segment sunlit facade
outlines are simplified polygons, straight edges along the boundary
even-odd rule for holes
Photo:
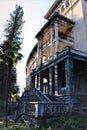
[[[76,94],[80,94],[87,93],[87,12],[87,1],[85,0],[56,0],[52,6],[48,11],[44,17],[47,21],[45,24],[36,35],[35,37],[37,38],[37,43],[32,50],[28,58],[26,66],[26,90],[28,90],[32,88],[36,88],[41,91],[45,94],[54,95]]]
[[[59,115],[74,112],[82,112],[87,114],[87,0],[56,0],[52,6],[48,11],[44,17],[47,21],[45,24],[36,35],[37,41],[36,45],[33,48],[27,60],[26,67],[26,86],[25,91],[22,96],[18,105],[18,107],[16,113],[16,117],[18,118],[24,114],[25,118],[29,121],[32,119],[33,124],[37,124],[42,125],[42,123],[48,123],[48,120],[59,117]]]

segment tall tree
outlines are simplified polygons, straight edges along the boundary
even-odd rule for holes
[[[0,100],[4,101],[5,99],[5,88],[6,74],[7,66],[2,62],[0,62]]]
[[[10,101],[11,99],[11,98],[14,94],[14,97],[16,93],[16,96],[19,92],[19,86],[17,84],[17,77],[16,68],[14,66],[11,71],[10,78],[11,79],[10,82],[9,90],[9,94],[8,97]]]
[[[5,125],[7,128],[7,114],[8,102],[9,88],[11,80],[10,75],[11,75],[11,71],[14,65],[16,65],[18,62],[23,56],[19,51],[21,50],[21,45],[23,41],[23,37],[22,39],[20,36],[22,32],[22,28],[24,23],[23,19],[23,15],[24,13],[21,6],[16,5],[16,7],[12,14],[10,14],[10,20],[7,20],[7,23],[5,27],[4,32],[5,39],[3,43],[1,45],[1,58],[7,65],[7,76],[6,89],[7,87],[6,94],[6,125]]]
[[[7,67],[5,63],[4,62],[0,62],[0,100],[1,100],[5,101],[5,97],[6,83],[5,82],[7,77],[6,76]],[[14,97],[16,93],[16,96],[19,92],[19,86],[17,86],[17,76],[16,69],[14,66],[11,71],[10,78],[11,80],[9,88],[9,100],[14,94]]]

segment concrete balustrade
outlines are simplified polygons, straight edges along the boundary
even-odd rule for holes
[[[20,114],[25,113],[29,115],[30,116],[35,117],[33,118],[45,117],[49,117],[53,116],[53,117],[57,116],[62,113],[69,112],[67,108],[68,107],[68,103],[64,103],[60,102],[62,103],[54,102],[47,102],[49,103],[45,102],[24,102],[24,105],[20,106],[22,107],[21,111],[19,111],[17,110],[16,116],[18,117]],[[25,106],[27,107],[24,107]]]

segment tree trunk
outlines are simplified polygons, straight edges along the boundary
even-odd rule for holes
[[[8,103],[9,91],[10,83],[10,79],[11,67],[9,64],[7,67],[7,75],[6,88],[6,117],[5,122],[6,120],[5,127],[7,127],[7,126],[8,118],[7,120],[8,114]]]

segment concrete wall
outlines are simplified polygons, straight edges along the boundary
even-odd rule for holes
[[[84,43],[86,47],[86,52],[87,50],[87,1],[86,0],[82,0],[83,13],[84,19],[85,31],[86,35],[85,39],[85,43]]]
[[[56,11],[60,10],[60,14],[64,15],[64,16],[69,18],[76,22],[76,23],[73,30],[72,29],[72,34],[71,34],[74,38],[75,39],[74,42],[74,48],[79,50],[87,52],[87,1],[85,0],[69,0],[70,5],[66,8],[66,0],[65,0],[61,2],[56,9]],[[61,10],[62,6],[64,6],[64,10],[62,13]]]
[[[67,17],[71,19],[76,22],[72,32],[72,36],[74,36],[74,48],[82,51],[87,51],[87,42],[86,38],[87,40],[86,36],[85,25],[85,21],[83,11],[84,5],[87,4],[87,2],[82,4],[82,0],[79,0],[73,4],[73,1],[72,4],[71,8],[72,7],[69,11],[66,11],[68,12],[64,15]],[[85,11],[87,12],[86,9]]]
[[[61,14],[64,15],[64,16],[69,18],[74,21],[75,21],[75,24],[72,30],[71,35],[73,38],[74,36],[74,49],[80,50],[86,52],[87,52],[87,1],[85,0],[69,0],[70,3],[68,7],[66,9],[66,0],[64,0],[64,2],[63,0],[59,6],[58,4],[58,7],[56,9],[57,12],[59,8],[61,10],[62,5],[64,5],[64,12]],[[39,39],[37,50],[37,52],[33,52],[33,55],[28,64],[26,77],[27,81],[26,82],[26,86],[29,86],[29,76],[33,68],[34,69],[35,69],[37,65],[41,63],[42,59],[42,53],[40,47],[41,49],[41,44],[43,41],[42,37],[41,39]],[[50,52],[50,49],[46,50],[46,48],[43,54],[47,56],[47,58],[49,57],[48,52]],[[46,39],[47,35],[47,33],[45,37]],[[53,48],[55,48],[54,45]]]

